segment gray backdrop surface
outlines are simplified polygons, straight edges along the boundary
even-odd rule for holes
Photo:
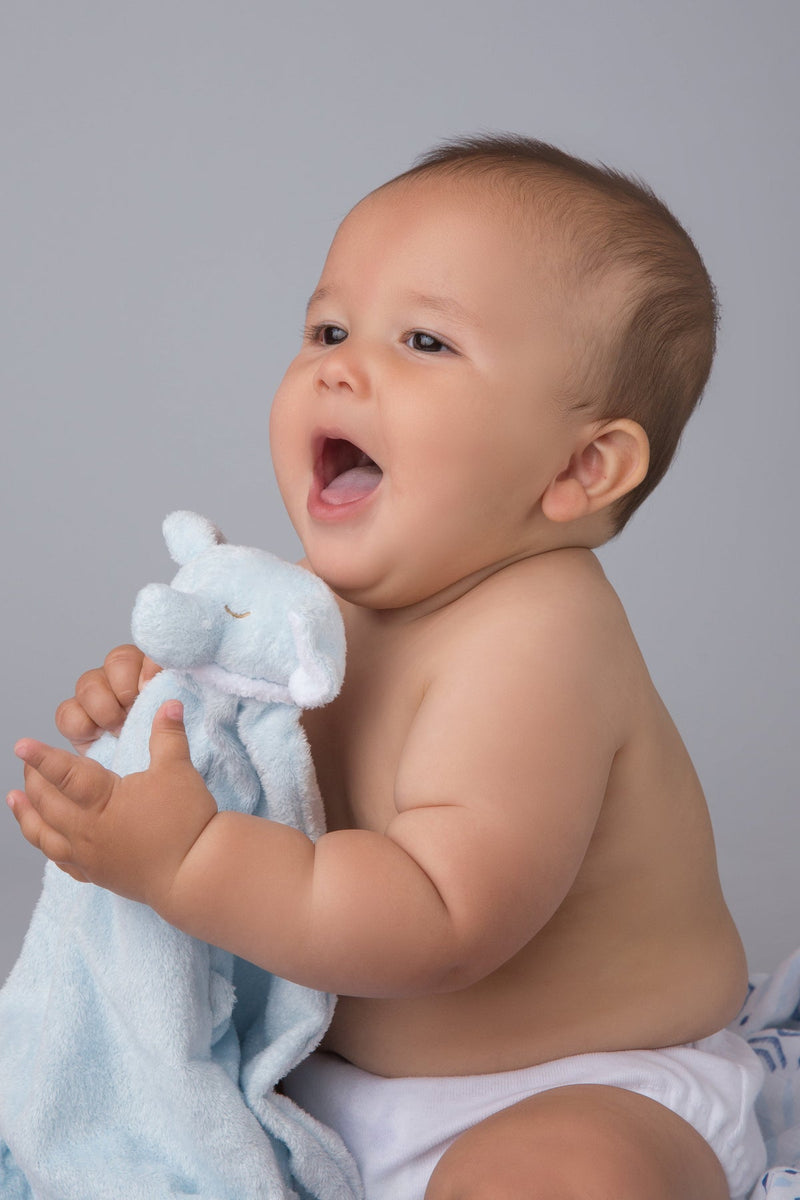
[[[0,254],[2,474],[4,686],[0,700],[5,788],[21,780],[10,745],[21,734],[52,738],[54,709],[80,673],[128,635],[128,616],[137,588],[173,573],[160,538],[160,519],[174,507],[194,508],[212,517],[231,537],[293,556],[298,550],[271,477],[267,440],[269,399],[297,344],[303,308],[338,220],[355,201],[441,137],[477,129],[524,131],[642,176],[666,198],[699,243],[721,294],[724,320],[716,372],[671,474],[621,538],[602,553],[660,688],[696,761],[712,807],[724,886],[755,970],[771,970],[800,940],[794,879],[798,840],[798,695],[796,469],[798,444],[798,40],[798,0],[671,0],[670,4],[583,0],[409,0],[401,5],[362,0],[274,5],[253,0],[0,0]],[[5,812],[0,823],[0,979],[15,959],[39,888],[42,863]]]

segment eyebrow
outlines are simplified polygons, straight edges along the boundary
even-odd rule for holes
[[[456,320],[462,324],[476,326],[482,323],[477,316],[452,297],[441,296],[418,292],[412,292],[408,295],[412,303],[449,317]]]
[[[421,292],[414,291],[407,293],[407,298],[410,303],[449,317],[465,325],[479,326],[481,322],[479,318],[454,298]],[[316,303],[326,300],[333,294],[334,289],[322,285],[311,296],[308,302],[306,313]]]
[[[331,289],[323,286],[321,286],[311,295],[306,306],[306,315],[314,303],[321,301],[329,297],[331,293]]]

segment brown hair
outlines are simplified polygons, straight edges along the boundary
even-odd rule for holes
[[[483,176],[510,189],[510,195],[549,220],[568,245],[570,253],[563,280],[573,289],[606,279],[614,272],[624,271],[625,298],[611,319],[605,313],[600,334],[587,337],[588,353],[578,355],[567,390],[571,403],[595,411],[600,419],[630,418],[642,425],[650,440],[650,466],[645,480],[614,506],[615,532],[619,531],[664,475],[676,451],[684,427],[701,396],[708,378],[715,350],[718,309],[715,287],[691,238],[663,202],[642,181],[601,164],[596,166],[543,142],[516,134],[465,136],[438,145],[420,157],[412,167],[385,186],[427,174]]]

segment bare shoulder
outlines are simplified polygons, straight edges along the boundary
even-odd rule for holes
[[[644,665],[621,602],[595,556],[588,550],[571,549],[551,552],[515,563],[492,575],[454,605],[443,623],[443,654],[452,660],[458,642],[475,654],[484,643],[498,655],[498,666],[506,654],[533,658],[544,668],[548,660],[560,669],[597,677],[601,671],[644,671]]]
[[[610,623],[617,622],[621,634],[630,632],[620,600],[597,559],[591,551],[579,549],[565,549],[538,555],[510,565],[492,575],[465,597],[464,613],[471,609],[489,611],[496,609],[503,617],[535,623],[546,621],[561,621],[566,629],[578,618],[592,627],[608,627]]]
[[[400,773],[403,778],[410,764],[430,779],[431,748],[426,731],[441,745],[452,737],[453,751],[470,764],[473,780],[481,774],[480,755],[486,774],[505,775],[507,796],[524,780],[535,780],[539,792],[549,779],[553,797],[570,790],[565,775],[594,804],[600,800],[614,755],[629,740],[636,717],[636,700],[653,689],[620,602],[596,559],[590,552],[569,550],[527,559],[501,569],[435,615],[409,654],[425,665],[424,697],[409,732]],[[574,753],[580,752],[582,779],[578,785]],[[530,785],[521,786],[522,803],[528,803]],[[523,730],[537,730],[533,742],[521,736]]]

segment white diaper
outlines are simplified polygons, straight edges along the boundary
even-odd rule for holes
[[[742,1038],[726,1030],[696,1043],[668,1049],[584,1054],[514,1071],[477,1076],[388,1078],[372,1075],[331,1054],[317,1052],[303,1062],[284,1082],[284,1091],[304,1109],[337,1131],[355,1158],[362,1176],[367,1200],[422,1200],[430,1175],[444,1152],[462,1132],[514,1103],[554,1087],[577,1084],[612,1085],[656,1100],[689,1122],[713,1148],[725,1170],[732,1198],[745,1197],[767,1165],[764,1143],[754,1113],[754,1103],[764,1075],[760,1060]]]

